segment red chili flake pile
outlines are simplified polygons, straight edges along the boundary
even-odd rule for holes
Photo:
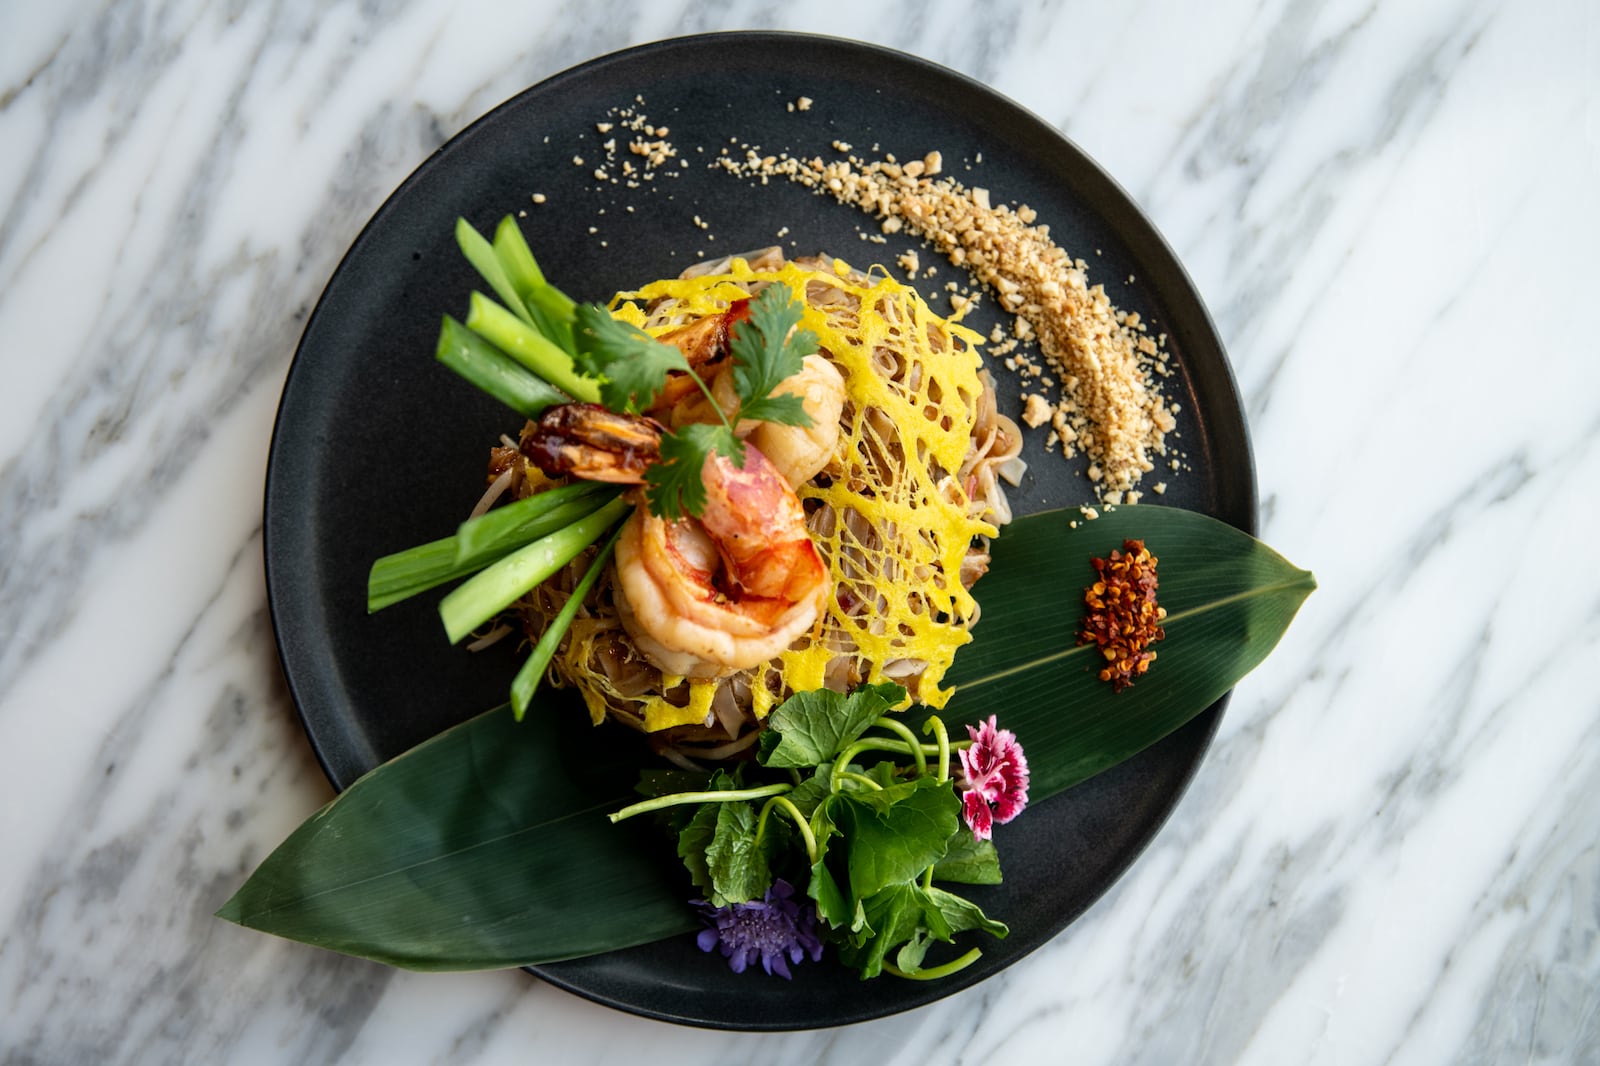
[[[1100,577],[1085,590],[1084,601],[1088,608],[1078,644],[1097,644],[1107,664],[1098,674],[1101,681],[1110,681],[1116,693],[1132,684],[1134,677],[1145,673],[1157,654],[1148,647],[1166,635],[1160,624],[1168,612],[1157,604],[1157,560],[1139,539],[1126,539],[1122,551],[1112,550],[1109,559],[1093,558],[1092,563]]]

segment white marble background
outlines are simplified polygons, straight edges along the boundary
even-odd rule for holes
[[[7,1063],[883,1063],[1555,1063],[1600,1061],[1600,699],[1593,677],[1600,632],[1600,351],[1589,316],[1600,277],[1600,9],[1590,0],[1490,0],[934,3],[917,19],[890,5],[726,3],[713,15],[681,0],[549,4],[93,2],[0,3],[0,616],[0,1061]],[[1133,872],[1071,930],[998,978],[928,1009],[844,1030],[748,1037],[676,1028],[595,1007],[519,973],[418,977],[250,933],[210,917],[254,862],[329,796],[279,680],[261,578],[261,495],[268,431],[304,316],[359,226],[427,152],[502,99],[562,68],[633,43],[707,29],[760,27],[831,31],[907,50],[983,79],[1056,124],[1115,174],[1164,230],[1206,294],[1230,349],[1256,435],[1265,538],[1322,581],[1275,656],[1242,686],[1189,796]]]

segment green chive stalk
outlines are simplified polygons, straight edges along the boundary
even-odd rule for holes
[[[466,326],[539,376],[577,400],[590,403],[600,403],[600,389],[596,381],[577,372],[570,355],[518,316],[478,292],[471,294]]]
[[[616,494],[609,486],[566,486],[505,505],[462,525],[456,534],[377,559],[369,572],[368,611],[372,613],[444,583],[476,572],[529,543],[566,527],[597,510]]]
[[[578,482],[550,489],[491,510],[462,524],[456,532],[459,559],[483,558],[487,564],[537,538],[554,532],[591,513],[621,493],[617,486],[593,482]]]
[[[439,612],[451,643],[457,643],[570,561],[627,512],[631,504],[618,496],[582,519],[522,547],[483,570],[446,596],[440,603]]]
[[[458,246],[465,257],[512,312],[530,326],[535,324],[516,286],[507,272],[495,247],[463,218],[458,218],[455,231]]]
[[[436,347],[436,359],[478,388],[528,418],[536,418],[547,408],[567,401],[567,395],[503,353],[451,316],[445,315]]]
[[[541,637],[527,661],[523,663],[512,683],[510,695],[514,715],[517,721],[521,721],[561,641],[610,557],[621,532],[620,526],[611,536],[597,554],[563,606]]]
[[[499,223],[493,241],[493,251],[503,275],[520,299],[526,312],[526,320],[570,355],[576,352],[573,336],[576,303],[560,290],[548,283],[514,219],[507,214]]]

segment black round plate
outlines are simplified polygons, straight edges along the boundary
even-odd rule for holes
[[[780,243],[797,255],[826,250],[864,269],[918,245],[906,236],[876,243],[877,220],[783,180],[760,186],[712,166],[721,151],[834,157],[833,141],[850,142],[857,154],[910,160],[939,149],[947,172],[1005,202],[1029,204],[1121,308],[1137,311],[1164,334],[1178,372],[1166,388],[1181,406],[1178,441],[1187,461],[1161,502],[1211,514],[1253,533],[1256,504],[1253,464],[1241,406],[1220,341],[1193,286],[1154,228],[1109,177],[1047,124],[977,82],[905,54],[844,40],[780,33],[731,33],[670,40],[600,58],[549,79],[495,109],[431,156],[379,209],[336,270],[307,326],[282,395],[265,488],[265,549],[268,589],[284,672],[312,744],[335,788],[458,721],[503,702],[516,661],[509,647],[474,656],[447,644],[436,614],[437,596],[423,596],[370,617],[364,612],[366,571],[376,557],[451,533],[480,491],[489,446],[521,421],[432,360],[441,314],[464,314],[467,293],[482,286],[454,246],[453,224],[462,215],[485,233],[505,214],[526,211],[522,226],[548,275],[577,299],[596,299],[678,272],[698,259]],[[980,893],[980,903],[1012,927],[1010,938],[984,943],[980,962],[944,982],[862,981],[830,961],[798,967],[793,983],[732,972],[684,938],[534,969],[544,979],[603,1004],[666,1020],[732,1029],[781,1030],[857,1022],[916,1007],[982,980],[1048,940],[1087,908],[1131,864],[1173,808],[1211,739],[1222,703],[1137,758],[1033,809],[998,833],[1007,883]],[[626,159],[627,130],[598,131],[624,108],[646,116],[679,155],[636,188],[595,178],[611,136]],[[1020,513],[1090,502],[1082,466],[1042,452],[1042,432],[1028,436],[1029,475],[1012,497]],[[942,271],[919,286],[939,307],[944,281],[965,277],[923,249]],[[999,368],[1004,409],[1016,410],[1017,385]],[[986,332],[997,319],[985,305],[969,322]],[[806,111],[787,106],[805,95],[816,102]],[[631,742],[601,730],[596,742]]]

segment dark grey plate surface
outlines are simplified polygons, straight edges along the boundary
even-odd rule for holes
[[[1189,469],[1174,477],[1162,503],[1206,512],[1254,533],[1256,500],[1253,464],[1242,410],[1221,343],[1191,282],[1153,227],[1111,179],[1047,124],[977,82],[908,55],[838,39],[775,33],[735,33],[675,39],[603,57],[546,80],[497,108],[433,154],[383,205],[348,252],[309,320],[283,393],[267,475],[265,543],[268,589],[285,675],[311,741],[335,787],[472,714],[502,703],[517,662],[508,648],[473,656],[446,643],[431,594],[369,617],[364,611],[366,574],[373,558],[451,533],[480,491],[488,447],[521,421],[437,365],[431,357],[442,313],[464,314],[467,293],[482,286],[454,246],[453,223],[461,215],[487,233],[502,215],[527,211],[522,226],[549,277],[578,299],[603,299],[708,257],[782,242],[794,255],[826,250],[864,268],[919,245],[909,237],[873,244],[877,220],[785,181],[759,186],[711,166],[723,148],[832,158],[836,139],[873,158],[942,152],[946,171],[1006,202],[1028,204],[1123,309],[1138,311],[1164,334],[1178,371],[1167,392],[1182,405],[1178,439]],[[978,893],[982,905],[1013,928],[1009,939],[985,943],[980,962],[942,983],[881,979],[863,984],[832,962],[798,967],[794,982],[733,973],[686,938],[534,969],[542,978],[598,1002],[664,1020],[735,1029],[792,1029],[857,1022],[920,1006],[986,978],[1042,944],[1083,912],[1134,860],[1174,807],[1215,731],[1222,701],[1187,727],[1125,764],[1035,808],[997,833],[1007,883]],[[596,180],[606,135],[595,128],[629,107],[665,128],[680,161],[635,188]],[[1030,435],[1026,484],[1012,495],[1019,513],[1090,502],[1082,466],[1040,451],[1042,433]],[[958,272],[921,248],[943,270],[920,287],[933,299]],[[1015,410],[1017,385],[1000,371],[1003,409]],[[968,321],[986,333],[995,319],[986,308]],[[633,738],[600,731],[593,742],[631,743]],[[787,108],[802,95],[816,101],[808,112]]]

